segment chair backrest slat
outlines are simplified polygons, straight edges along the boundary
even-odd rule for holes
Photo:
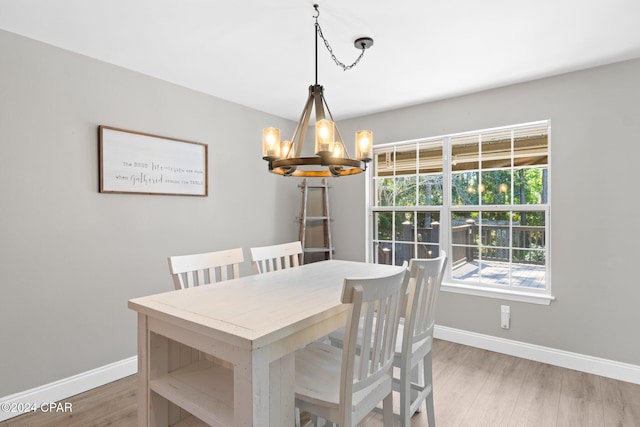
[[[204,268],[206,269],[194,271],[194,276],[198,277],[197,278],[197,283],[194,285],[198,286],[202,284],[207,284],[208,282],[206,276],[208,276],[208,269]]]
[[[174,282],[175,289],[182,289],[195,286],[199,286],[240,277],[239,266],[244,260],[242,248],[236,248],[234,249],[189,255],[175,256],[168,257],[169,268]],[[229,273],[229,267],[232,271]]]
[[[228,269],[225,267],[221,267],[216,269],[216,277],[219,277],[220,282],[221,281],[228,280]]]
[[[362,316],[363,330],[366,331],[372,331],[374,326],[375,314],[375,307],[368,303],[364,303],[362,310],[366,313]],[[361,349],[361,353],[368,355],[377,344],[376,342],[371,343],[371,339],[367,339],[366,335],[363,335],[359,337]],[[359,379],[365,378],[368,373],[370,368],[366,362],[367,359],[361,357],[359,361],[360,363],[356,378]]]
[[[254,272],[258,274],[300,266],[300,257],[302,253],[302,246],[299,241],[269,246],[257,247],[250,248],[251,257],[253,264]]]

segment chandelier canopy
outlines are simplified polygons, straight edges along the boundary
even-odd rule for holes
[[[372,158],[372,148],[373,136],[371,130],[360,130],[355,133],[355,158],[350,157],[330,110],[323,95],[323,87],[318,84],[318,37],[322,38],[328,50],[333,51],[324,36],[318,22],[319,10],[315,3],[315,84],[310,86],[308,98],[291,140],[280,140],[280,129],[270,127],[263,130],[262,156],[268,163],[270,172],[285,176],[310,177],[323,177],[352,175],[360,173],[366,170],[367,164]],[[315,157],[302,157],[302,151],[311,115],[315,107]],[[356,39],[353,45],[362,52],[352,65],[346,65],[341,62],[332,54],[333,60],[346,71],[356,65],[364,55],[364,51],[373,45],[373,41],[369,36]]]

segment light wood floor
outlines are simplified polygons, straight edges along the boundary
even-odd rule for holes
[[[436,420],[438,427],[468,426],[559,427],[571,426],[582,427],[640,427],[640,385],[623,382],[465,346],[445,341],[435,340],[433,360]],[[0,423],[0,427],[53,427],[136,426],[136,376],[134,375],[65,400],[73,404],[73,412],[65,414],[35,413],[20,416]],[[382,427],[381,414],[371,414],[362,425],[368,427]],[[413,416],[412,427],[427,427],[426,415],[424,411]]]

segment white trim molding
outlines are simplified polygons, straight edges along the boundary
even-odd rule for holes
[[[138,369],[137,355],[126,359],[122,360],[60,380],[28,390],[0,398],[0,422],[22,414],[16,410],[28,407],[40,407],[41,405],[60,401],[67,398],[136,373]]]
[[[434,331],[434,337],[440,339],[492,351],[570,369],[610,378],[640,385],[640,366],[557,349],[471,332],[444,326],[436,325]]]
[[[447,283],[443,282],[440,289],[445,292],[449,292],[470,295],[522,302],[545,305],[550,305],[556,298],[548,293],[535,292],[519,291],[511,289],[504,289],[485,287],[477,285],[468,285],[457,283]]]

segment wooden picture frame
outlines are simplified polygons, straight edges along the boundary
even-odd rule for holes
[[[99,149],[99,193],[123,193],[142,194],[204,196],[208,196],[207,144],[198,143],[100,125],[98,129]]]

